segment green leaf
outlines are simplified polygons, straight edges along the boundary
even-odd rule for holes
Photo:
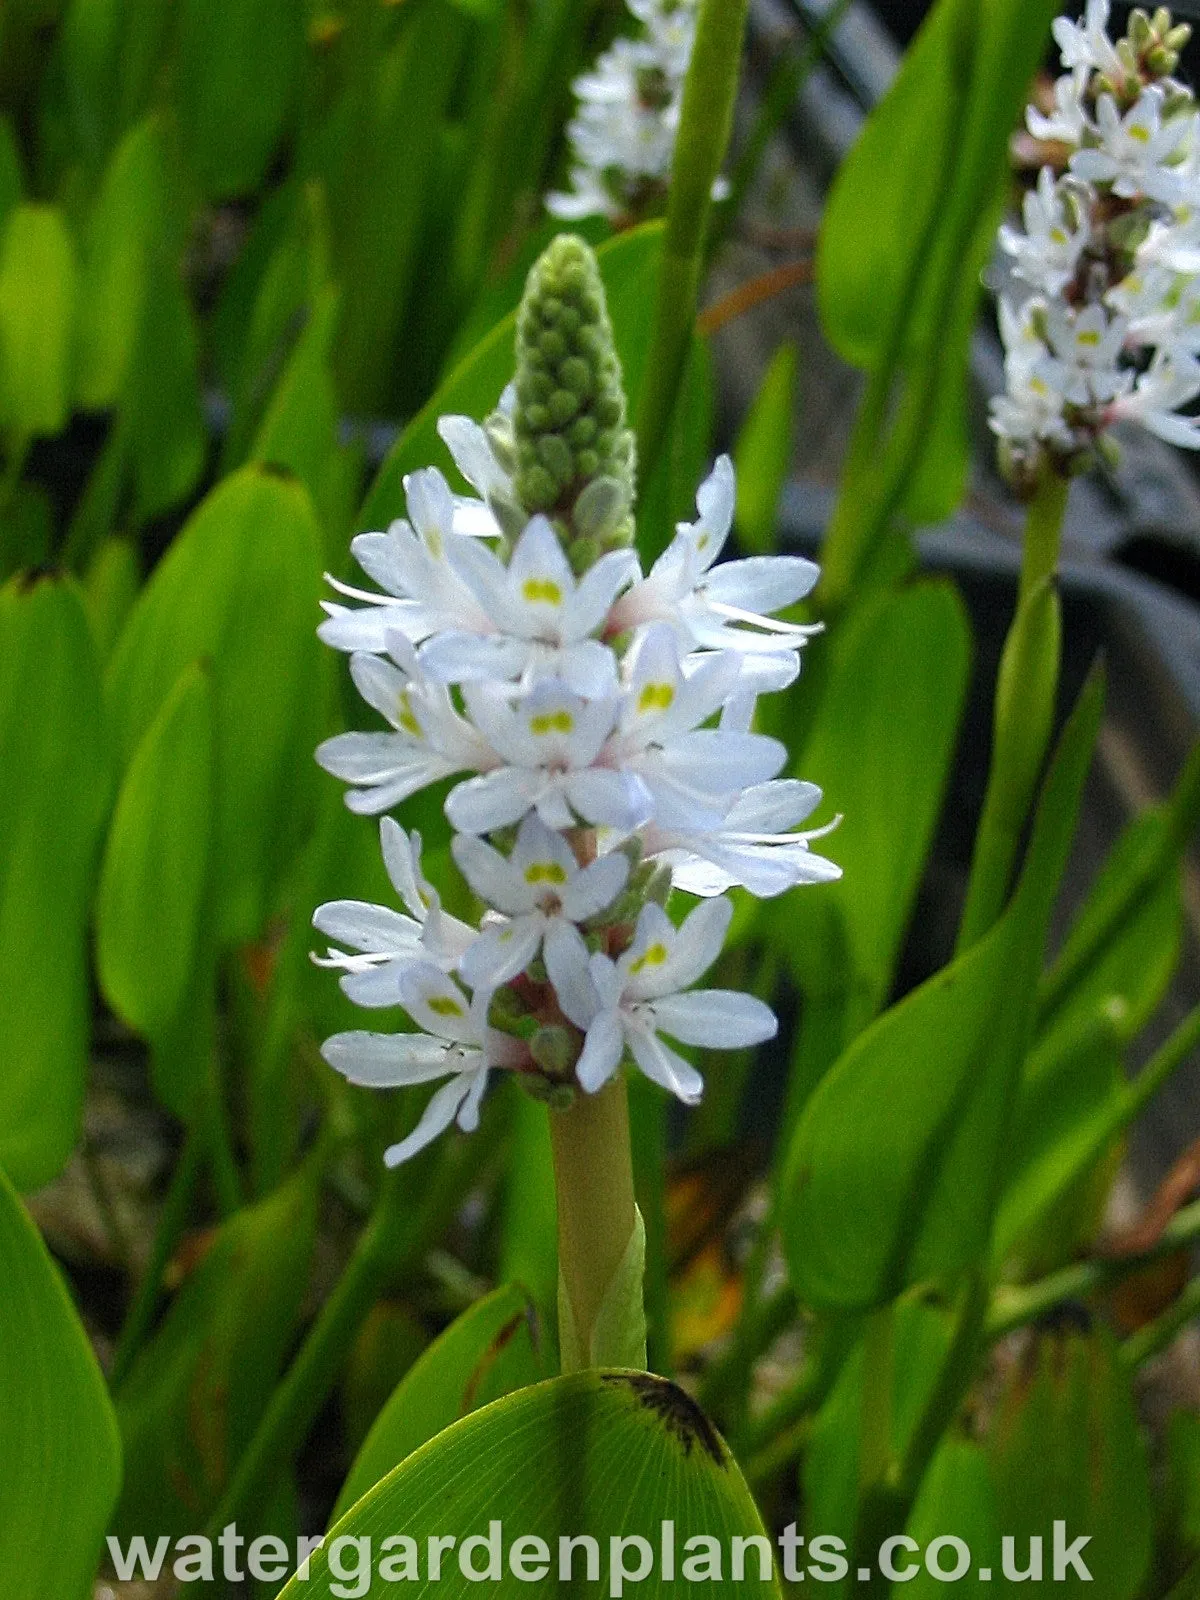
[[[329,1522],[333,1525],[372,1487],[421,1446],[462,1417],[507,1394],[537,1382],[542,1374],[532,1323],[533,1309],[524,1291],[510,1284],[493,1292],[465,1311],[414,1363],[379,1414],[344,1483]]]
[[[267,1403],[291,1343],[305,1287],[316,1222],[317,1172],[311,1164],[267,1199],[240,1212],[221,1228],[200,1264],[186,1280],[149,1344],[141,1352],[117,1396],[117,1413],[125,1446],[126,1476],[113,1530],[123,1537],[138,1533],[153,1541],[161,1535],[196,1532],[216,1502]]]
[[[54,206],[24,203],[13,209],[0,246],[0,420],[19,441],[56,433],[65,425],[70,407],[77,273],[74,248],[63,214]]]
[[[71,0],[63,19],[59,43],[71,133],[74,144],[88,169],[98,170],[124,129],[140,116],[148,101],[172,18],[172,0]]]
[[[84,575],[83,586],[84,606],[101,661],[105,662],[110,656],[135,601],[141,578],[138,557],[132,542],[114,537],[101,544]]]
[[[977,1442],[951,1433],[944,1438],[927,1471],[905,1530],[920,1548],[920,1553],[896,1558],[900,1567],[921,1563],[915,1578],[906,1581],[905,1593],[917,1600],[930,1600],[945,1593],[946,1582],[932,1575],[923,1561],[936,1540],[952,1537],[966,1545],[970,1553],[970,1576],[987,1567],[995,1579],[1000,1569],[1001,1537],[995,1493],[985,1453]],[[953,1572],[960,1556],[951,1546],[936,1553],[942,1573]]]
[[[1151,1503],[1146,1461],[1129,1384],[1110,1335],[1101,1330],[1087,1338],[1071,1333],[1042,1335],[1027,1359],[1013,1372],[996,1408],[987,1449],[996,1490],[999,1527],[1015,1541],[1017,1567],[1027,1567],[1029,1538],[1041,1537],[1047,1578],[1052,1577],[1052,1522],[1065,1523],[1067,1544],[1083,1536],[1090,1540],[1081,1554],[1092,1580],[1085,1583],[1072,1569],[1055,1587],[1066,1593],[1089,1593],[1097,1600],[1131,1600],[1140,1593],[1151,1553]]]
[[[819,706],[818,721],[796,753],[793,772],[823,787],[826,811],[844,818],[829,838],[815,846],[844,868],[842,880],[803,889],[803,916],[789,915],[784,901],[761,906],[756,922],[794,975],[806,998],[791,1069],[789,1121],[795,1117],[827,1068],[885,1002],[931,846],[955,749],[966,689],[971,649],[969,625],[958,593],[945,582],[922,581],[855,608],[834,635],[809,645],[825,682],[815,686],[806,672],[793,692],[765,711],[779,720],[768,728],[795,745],[793,721],[815,697]]]
[[[157,123],[150,118],[133,129],[118,146],[104,174],[86,229],[83,271],[80,286],[79,349],[76,394],[81,407],[97,410],[114,404],[122,392],[136,346],[147,297],[151,262],[160,252],[169,257],[179,240],[162,138]]]
[[[223,481],[193,514],[143,590],[109,669],[107,686],[120,760],[127,764],[186,666],[203,657],[211,662],[215,703],[216,805],[214,836],[218,941],[245,940],[259,931],[282,873],[288,869],[310,823],[316,782],[312,758],[321,719],[320,673],[314,628],[320,589],[319,533],[308,497],[300,484],[250,466]]]
[[[1105,1004],[1075,1025],[1059,1028],[1032,1052],[1024,1068],[1009,1148],[1004,1197],[997,1215],[993,1251],[996,1262],[1003,1263],[1049,1213],[1056,1223],[1049,1240],[1058,1259],[1036,1258],[1040,1273],[1062,1264],[1094,1232],[1103,1195],[1096,1196],[1090,1219],[1084,1214],[1071,1229],[1060,1205],[1090,1175],[1120,1130],[1127,1098],[1121,1059],[1122,1030],[1119,1005]]]
[[[5,1311],[0,1327],[0,1493],[0,1555],[5,1565],[5,1593],[12,1600],[82,1600],[91,1595],[102,1537],[119,1490],[121,1474],[120,1441],[104,1381],[89,1342],[56,1267],[5,1174],[0,1169],[0,1280],[4,1283]]]
[[[1032,1027],[1035,992],[1053,899],[1068,852],[1102,705],[1103,679],[1094,673],[1069,720],[1042,792],[1020,886],[1005,916],[983,940],[888,1011],[856,1039],[812,1094],[792,1141],[782,1179],[784,1241],[794,1286],[808,1304],[829,1309],[866,1310],[892,1299],[907,1286],[931,1278],[947,1279],[981,1261],[988,1246],[1019,1075]]]
[[[1040,1022],[1043,1028],[1058,1028],[1095,1013],[1096,1007],[1114,998],[1120,1007],[1113,1019],[1124,1042],[1137,1037],[1163,1000],[1179,961],[1182,945],[1182,912],[1179,846],[1171,846],[1172,808],[1163,805],[1142,813],[1127,826],[1101,869],[1058,957],[1045,978]],[[1144,881],[1143,892],[1112,938],[1102,937],[1113,908],[1138,881]]]
[[[95,651],[78,593],[60,580],[41,579],[26,587],[18,580],[0,590],[0,840],[0,1063],[0,1161],[19,1188],[33,1189],[52,1180],[62,1168],[78,1135],[82,1111],[90,1013],[85,942],[87,913],[109,793],[110,771]]]
[[[798,348],[793,341],[783,341],[772,357],[737,439],[733,454],[737,475],[737,503],[735,523],[741,544],[752,554],[767,555],[776,551],[779,501],[791,467],[794,441]]]
[[[496,405],[505,386],[513,379],[515,318],[511,313],[495,326],[459,364],[404,431],[382,465],[358,518],[360,526],[382,527],[404,511],[402,480],[407,473],[435,463],[452,471],[449,456],[435,429],[440,416],[458,413],[482,420]],[[618,236],[597,251],[619,355],[624,369],[627,392],[631,397],[644,365],[644,346],[652,308],[648,301],[662,239],[662,223],[652,222]]]
[[[377,1563],[392,1561],[398,1578],[405,1556],[397,1533],[401,1529],[423,1578],[429,1570],[428,1538],[453,1531],[461,1545],[442,1557],[438,1591],[453,1599],[479,1590],[459,1566],[460,1553],[480,1574],[487,1569],[489,1523],[501,1522],[500,1548],[522,1536],[545,1542],[545,1569],[539,1567],[539,1549],[525,1545],[529,1573],[558,1574],[559,1537],[592,1536],[610,1594],[635,1593],[643,1600],[683,1589],[711,1592],[712,1553],[688,1542],[702,1536],[718,1543],[721,1582],[730,1582],[733,1537],[766,1539],[759,1514],[728,1449],[693,1400],[666,1380],[647,1373],[588,1371],[524,1389],[462,1420],[412,1455],[353,1507],[312,1562],[308,1581],[294,1579],[282,1593],[290,1600],[336,1595],[343,1586],[331,1562],[350,1572],[359,1554],[339,1540],[370,1538]],[[777,1580],[759,1583],[758,1553],[752,1547],[745,1555],[745,1582],[758,1593],[779,1595]],[[527,1593],[530,1585],[512,1575],[507,1559],[488,1591],[503,1596]],[[675,1522],[674,1575],[663,1575],[663,1521]],[[643,1559],[652,1563],[642,1580],[626,1589],[619,1574],[637,1571]],[[585,1551],[573,1554],[576,1584],[582,1584]],[[460,1543],[478,1534],[473,1547]],[[646,1540],[645,1550],[628,1542]]]
[[[246,194],[259,186],[286,130],[293,105],[304,44],[306,9],[290,0],[181,0],[178,10],[176,77],[178,115],[185,146],[202,188],[209,199],[224,199]]]
[[[710,467],[715,402],[712,360],[707,342],[699,337],[693,337],[672,418],[650,478],[642,480],[638,487],[637,518],[637,549],[646,570],[674,537],[677,522],[696,519],[696,493]],[[633,307],[619,304],[617,314],[624,326]],[[636,367],[631,376],[637,378]]]
[[[158,1040],[177,1015],[189,987],[200,938],[208,862],[213,790],[213,691],[209,671],[198,664],[184,670],[132,756],[118,798],[101,874],[96,911],[96,951],[100,984],[113,1009],[146,1038]]]

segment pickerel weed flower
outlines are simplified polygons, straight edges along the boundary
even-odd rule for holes
[[[1027,112],[1029,133],[1046,144],[1049,158],[1023,205],[1023,228],[1002,227],[999,242],[1009,262],[1009,282],[999,301],[1000,328],[1006,354],[1006,392],[992,401],[991,426],[1000,439],[1002,465],[1018,485],[1033,484],[1047,461],[1061,471],[1076,471],[1113,448],[1106,431],[1119,420],[1135,422],[1177,446],[1200,449],[1200,421],[1178,411],[1200,395],[1200,115],[1192,92],[1172,76],[1190,28],[1174,24],[1168,10],[1132,11],[1124,38],[1109,39],[1109,0],[1089,0],[1081,23],[1059,18],[1053,28],[1065,71],[1055,85],[1052,109]]]
[[[572,86],[579,104],[567,130],[571,148],[570,191],[549,193],[545,205],[554,216],[574,220],[597,214],[618,223],[638,218],[661,206],[672,169],[684,83],[694,44],[698,0],[626,0],[641,28],[637,38],[619,37]],[[726,186],[718,181],[713,196],[719,199]]]
[[[464,417],[443,417],[439,432],[476,497],[456,496],[435,467],[406,478],[408,518],[354,540],[352,549],[378,591],[337,590],[362,605],[328,602],[320,636],[350,657],[352,679],[387,730],[339,734],[317,750],[324,769],[347,782],[351,809],[382,814],[438,779],[456,778],[445,802],[454,864],[485,909],[477,928],[448,915],[421,869],[420,840],[384,815],[380,841],[402,910],[341,900],[319,907],[313,922],[336,945],[318,960],[341,971],[344,991],[363,1007],[402,1007],[420,1032],[339,1034],[325,1044],[326,1060],[352,1081],[382,1087],[444,1080],[414,1132],[387,1153],[393,1165],[414,1153],[453,1121],[471,1128],[490,1071],[515,1070],[532,1091],[552,1101],[598,1090],[629,1056],[645,1074],[689,1103],[702,1092],[700,1074],[665,1041],[729,1049],[756,1044],[776,1032],[770,1008],[751,996],[692,988],[718,957],[733,908],[722,892],[738,885],[761,897],[840,875],[799,827],[821,799],[815,786],[782,776],[786,748],[752,727],[756,697],[793,682],[810,628],[774,617],[811,591],[818,569],[800,557],[720,560],[734,513],[734,469],[723,456],[698,491],[696,520],[683,523],[647,575],[633,550],[632,445],[596,261],[578,238],[560,236],[533,269],[521,311],[516,385],[484,426]],[[672,887],[700,899],[677,928],[663,906]]]

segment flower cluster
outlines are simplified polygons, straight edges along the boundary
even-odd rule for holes
[[[1109,0],[1089,0],[1083,21],[1056,20],[1054,32],[1065,71],[1055,84],[1052,108],[1028,110],[1027,127],[1049,158],[1024,201],[1023,228],[1002,227],[999,242],[1010,262],[1010,283],[1000,302],[1000,327],[1006,354],[1007,391],[992,402],[991,426],[1000,439],[1003,465],[1017,484],[1033,482],[1047,458],[1060,470],[1074,471],[1111,446],[1104,433],[1115,421],[1134,421],[1173,444],[1200,448],[1200,424],[1177,411],[1200,394],[1200,113],[1192,93],[1172,76],[1190,29],[1173,23],[1168,11],[1132,11],[1126,36],[1114,43],[1108,35]]]
[[[697,0],[626,0],[630,10],[641,25],[639,38],[619,37],[573,85],[579,106],[567,129],[572,151],[571,191],[551,193],[546,200],[547,210],[562,219],[577,219],[598,214],[616,222],[639,217],[662,201],[670,175],[679,121],[682,92],[695,36]],[[714,193],[719,197],[725,186],[719,183]]]
[[[414,1132],[387,1155],[396,1164],[454,1121],[471,1128],[490,1069],[508,1068],[551,1101],[601,1088],[628,1054],[648,1076],[690,1103],[702,1090],[697,1071],[663,1040],[737,1048],[771,1037],[776,1019],[760,1000],[727,991],[691,989],[718,956],[733,908],[722,891],[739,884],[760,897],[839,875],[797,829],[821,798],[815,786],[781,775],[786,748],[752,728],[756,697],[794,681],[808,628],[772,617],[810,591],[818,570],[800,557],[719,561],[734,511],[734,469],[723,456],[698,492],[696,515],[645,574],[630,546],[632,451],[595,261],[580,240],[565,235],[535,265],[520,316],[516,389],[484,427],[465,417],[443,417],[438,430],[473,495],[456,496],[435,467],[406,478],[407,518],[353,540],[353,554],[379,590],[336,589],[361,605],[327,602],[321,638],[349,655],[352,680],[388,729],[340,734],[319,747],[318,762],[347,783],[351,809],[379,815],[438,780],[457,778],[445,801],[454,863],[485,909],[477,928],[448,915],[421,869],[420,840],[383,815],[383,858],[404,911],[346,900],[319,907],[314,923],[335,944],[321,960],[341,971],[344,991],[363,1007],[402,1007],[421,1032],[341,1034],[326,1042],[325,1057],[351,1081],[381,1086],[444,1080]],[[677,928],[663,907],[672,886],[699,899]]]

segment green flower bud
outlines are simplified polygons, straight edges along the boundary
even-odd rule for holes
[[[579,1034],[573,1030],[560,1024],[548,1024],[539,1028],[529,1041],[530,1052],[536,1064],[549,1077],[555,1079],[567,1078],[572,1072],[579,1055]]]
[[[515,406],[511,428],[514,487],[525,513],[545,512],[556,522],[574,570],[582,572],[604,551],[633,543],[634,441],[626,422],[626,402],[599,270],[591,249],[579,237],[564,233],[552,242],[531,270],[517,319]],[[577,553],[572,546],[586,540]]]
[[[538,1073],[530,1072],[523,1072],[516,1075],[521,1088],[532,1098],[540,1103],[547,1104],[552,1110],[566,1110],[573,1104],[576,1097],[576,1089],[571,1082],[553,1082]]]

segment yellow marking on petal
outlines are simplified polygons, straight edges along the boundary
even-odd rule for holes
[[[525,580],[522,586],[522,596],[528,603],[544,603],[557,606],[562,604],[563,597],[561,587],[551,579],[531,577]]]
[[[657,942],[652,945],[639,957],[632,962],[630,970],[635,976],[648,967],[659,967],[668,959],[668,952],[664,944]]]
[[[1141,125],[1136,123],[1127,127],[1127,132],[1130,137],[1139,142],[1144,143],[1148,143],[1150,139],[1150,134],[1148,129]]]
[[[1080,346],[1097,347],[1101,342],[1101,335],[1099,331],[1091,329],[1079,331],[1076,336],[1076,341]]]
[[[567,710],[557,711],[537,714],[530,718],[529,726],[533,735],[544,736],[553,733],[571,734],[574,727],[574,719]]]
[[[525,869],[525,880],[532,885],[543,883],[558,885],[566,884],[568,874],[561,864],[556,861],[531,862]]]
[[[408,690],[402,690],[397,698],[397,720],[400,728],[415,738],[423,738],[423,731],[412,709]]]
[[[463,1016],[464,1012],[462,1006],[451,997],[442,995],[431,997],[428,1002],[429,1008],[435,1015],[446,1017]]]
[[[637,706],[639,713],[644,713],[654,710],[667,710],[673,702],[676,694],[674,686],[667,682],[646,683],[639,696]]]

